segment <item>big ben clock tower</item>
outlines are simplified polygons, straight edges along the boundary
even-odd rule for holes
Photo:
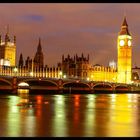
[[[132,59],[131,61],[132,57],[132,42],[131,44],[132,38],[130,34],[128,29],[128,25],[126,19],[126,17],[124,17],[123,23],[121,27],[121,31],[119,32],[117,44],[118,54],[118,74],[117,81],[120,83],[130,83],[131,81],[131,75]]]

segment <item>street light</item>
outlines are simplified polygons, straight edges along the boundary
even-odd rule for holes
[[[30,72],[30,76],[33,76],[33,72]]]
[[[17,72],[18,70],[15,66],[14,71],[14,76],[17,76]]]
[[[66,78],[66,75],[64,75],[63,78]]]
[[[62,78],[62,71],[60,71],[59,74],[60,78]]]
[[[91,79],[93,82],[93,75],[91,75]]]

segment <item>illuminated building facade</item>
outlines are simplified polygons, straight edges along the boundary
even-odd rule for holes
[[[118,82],[121,83],[131,83],[132,68],[132,64],[131,60],[132,58],[132,45],[131,40],[132,42],[132,38],[130,34],[128,29],[128,25],[125,17],[123,23],[121,27],[121,31],[119,32],[117,45],[118,53]]]
[[[88,74],[89,81],[90,80],[97,81],[112,82],[116,82],[117,80],[117,72],[116,68],[113,68],[109,66],[108,67],[102,66],[98,64],[95,65],[90,67]]]
[[[121,31],[119,33],[117,41],[118,57],[118,63],[117,68],[114,61],[111,61],[107,67],[98,65],[91,66],[93,65],[89,64],[89,57],[88,55],[88,59],[84,58],[82,53],[82,57],[80,58],[76,57],[74,55],[74,59],[72,58],[68,55],[68,57],[64,59],[64,55],[62,58],[62,69],[63,73],[67,75],[69,77],[77,77],[83,79],[91,80],[96,81],[114,82],[123,83],[131,83],[132,71],[131,61],[132,57],[132,42],[131,44],[132,38],[128,29],[128,25],[125,16],[123,23],[121,27]],[[79,65],[77,65],[77,58],[78,58],[79,62]],[[86,61],[83,61],[84,60]]]
[[[69,55],[66,57],[62,56],[62,61],[55,67],[48,67],[46,64],[44,67],[44,57],[42,49],[40,37],[39,41],[35,55],[36,56],[32,59],[28,56],[26,60],[24,62],[22,54],[20,54],[19,62],[17,68],[18,66],[18,71],[17,75],[22,76],[44,77],[53,78],[75,78],[89,80],[93,81],[97,81],[125,83],[131,83],[132,79],[134,81],[139,80],[139,78],[138,73],[136,76],[138,69],[132,69],[132,42],[131,44],[132,38],[128,29],[128,25],[125,17],[118,36],[117,42],[118,60],[117,64],[113,61],[109,62],[109,66],[102,66],[98,64],[94,65],[91,65],[89,61],[89,56],[88,54],[86,58],[82,53],[81,57],[76,54],[73,58]],[[15,37],[14,38],[14,43],[10,43],[8,32],[7,33],[5,37],[5,44],[1,39],[0,45],[1,43],[0,50],[0,63],[4,65],[4,62],[9,61],[10,65],[8,66],[15,66],[15,55],[16,49],[15,42],[16,44]],[[13,76],[13,70],[10,69],[10,71],[1,68],[0,73],[4,74],[11,73]],[[15,46],[7,46],[13,44]]]
[[[7,32],[5,36],[5,40],[3,42],[1,35],[0,38],[0,65],[5,66],[16,66],[16,39],[15,35],[12,43],[10,40],[9,33],[9,29],[7,29]]]

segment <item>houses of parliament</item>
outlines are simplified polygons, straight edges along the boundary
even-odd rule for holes
[[[44,64],[44,57],[43,50],[41,42],[41,39],[39,38],[36,52],[33,59],[28,56],[24,61],[23,56],[22,52],[16,65],[16,38],[17,37],[13,36],[13,41],[10,40],[9,33],[9,29],[7,29],[7,32],[4,39],[3,40],[1,35],[0,38],[0,75],[7,75],[26,76],[38,77],[55,78],[72,78],[89,80],[94,81],[115,82],[120,83],[124,83],[139,82],[139,80],[140,68],[136,67],[132,69],[132,37],[129,31],[127,22],[126,17],[124,17],[119,34],[118,33],[117,44],[117,67],[113,61],[108,67],[97,64],[94,65],[89,63],[90,55],[84,56],[83,52],[79,57],[76,53],[73,57],[68,54],[67,56],[62,55],[62,60],[58,63],[56,67],[48,67],[48,66]]]

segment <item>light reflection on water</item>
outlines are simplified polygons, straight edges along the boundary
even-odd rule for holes
[[[17,137],[31,136],[34,137],[38,136],[65,137],[76,136],[83,137],[99,137],[97,136],[104,137],[123,137],[130,136],[128,137],[140,136],[140,94],[66,94],[58,95],[54,94],[48,95],[29,95],[29,92],[25,91],[20,91],[19,96],[13,95],[0,95],[0,104],[1,108],[0,115],[0,124],[1,128],[0,132],[0,136]]]

